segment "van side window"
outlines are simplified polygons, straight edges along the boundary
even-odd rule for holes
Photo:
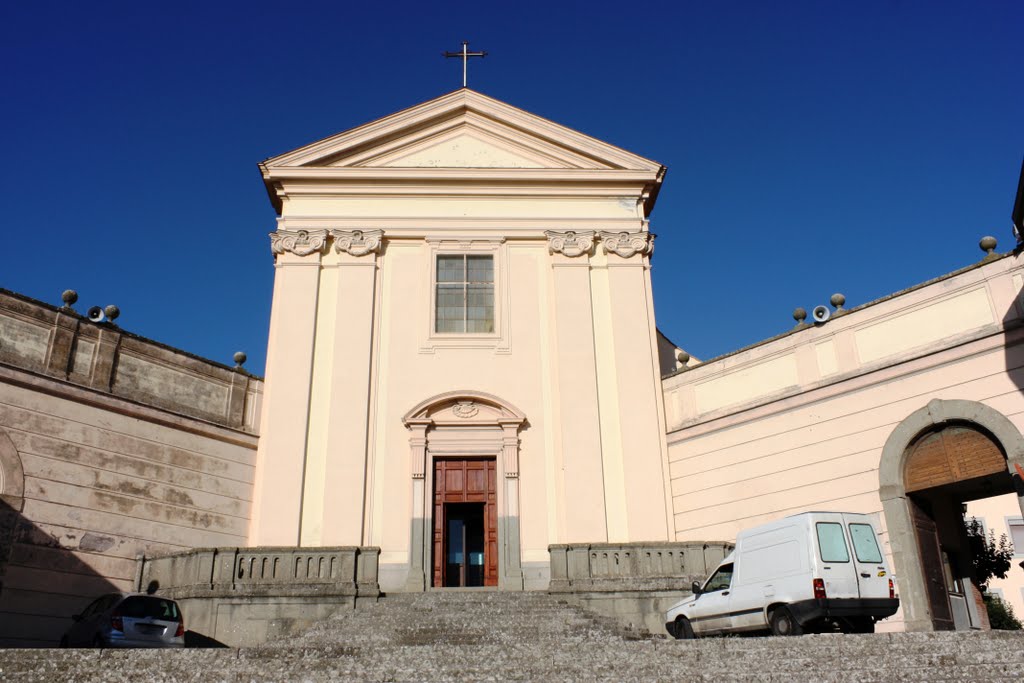
[[[876,539],[873,527],[869,524],[857,523],[849,524],[850,535],[857,560],[863,563],[882,563],[882,558]]]
[[[711,592],[729,589],[733,573],[733,564],[728,564],[720,567],[704,586],[703,592]]]
[[[832,522],[817,522],[816,527],[821,559],[825,562],[849,562],[849,554],[841,524]]]

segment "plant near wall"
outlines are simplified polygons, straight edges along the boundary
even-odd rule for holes
[[[1022,624],[1016,617],[1011,606],[998,597],[988,593],[988,583],[993,578],[1005,578],[1010,569],[1014,551],[1005,533],[996,541],[995,531],[990,531],[987,538],[981,525],[977,519],[971,519],[966,526],[971,552],[976,586],[981,590],[991,628],[995,630],[1022,630]]]
[[[990,595],[986,593],[983,597],[988,615],[991,629],[996,630],[1022,630],[1022,625],[1019,619],[1016,618],[1012,606],[1004,601],[996,595]]]
[[[989,581],[993,578],[1004,579],[1011,566],[1014,551],[1005,533],[996,541],[995,532],[991,530],[987,538],[981,525],[977,519],[972,519],[967,524],[967,531],[972,557],[975,583],[983,593],[987,591]]]

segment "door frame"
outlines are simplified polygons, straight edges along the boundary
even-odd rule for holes
[[[1007,469],[1018,497],[1018,502],[1024,516],[1024,437],[1009,419],[991,407],[975,401],[934,399],[925,406],[912,413],[896,426],[884,445],[879,466],[879,491],[896,578],[906,631],[931,631],[935,629],[931,616],[921,555],[914,524],[910,500],[906,492],[904,477],[904,465],[910,446],[920,434],[951,422],[973,424],[988,432],[1002,448],[1007,458]],[[968,609],[977,609],[974,600],[968,600]]]
[[[405,591],[425,591],[432,583],[433,519],[433,486],[426,486],[426,473],[433,473],[433,459],[440,458],[494,457],[496,464],[496,510],[498,517],[498,589],[503,590],[524,590],[520,545],[519,433],[528,424],[525,415],[510,404],[492,395],[474,391],[455,391],[444,393],[422,402],[404,416],[403,422],[409,431],[411,490],[410,553]]]

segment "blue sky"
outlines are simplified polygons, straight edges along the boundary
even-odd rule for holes
[[[546,3],[477,1],[432,3],[264,2],[5,3],[0,12],[0,55],[5,65],[3,123],[5,162],[0,170],[4,233],[0,286],[57,304],[65,287],[80,291],[79,309],[113,303],[122,308],[121,327],[226,363],[239,348],[249,352],[249,370],[263,372],[273,273],[267,236],[275,219],[256,168],[258,161],[453,90],[462,84],[460,65],[439,55],[466,40],[490,56],[470,63],[470,87],[667,165],[669,172],[651,223],[658,239],[653,268],[658,325],[677,343],[706,359],[789,329],[793,307],[823,304],[838,290],[852,307],[976,261],[980,236],[997,235],[1001,251],[1012,247],[1009,217],[1024,149],[1024,3],[1009,0],[960,2],[750,2]]]

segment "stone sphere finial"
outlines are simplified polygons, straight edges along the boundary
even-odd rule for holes
[[[992,254],[997,246],[997,241],[995,237],[991,236],[984,236],[979,242],[979,247],[988,254]]]
[[[66,308],[70,308],[76,303],[78,299],[78,295],[76,291],[71,289],[63,290],[61,297],[64,304]]]
[[[840,293],[834,293],[830,298],[830,303],[837,311],[842,310],[845,303],[846,299],[844,295]]]
[[[120,309],[115,305],[109,305],[104,308],[104,312],[108,320],[112,322],[119,317],[120,313]]]
[[[798,307],[794,309],[792,316],[796,321],[798,325],[803,324],[807,316],[807,311],[802,307]]]
[[[690,354],[683,350],[677,349],[675,354],[676,360],[684,366],[686,366],[689,361],[691,357]]]
[[[236,364],[236,369],[240,369],[247,359],[247,354],[241,351],[234,352],[233,358]]]

